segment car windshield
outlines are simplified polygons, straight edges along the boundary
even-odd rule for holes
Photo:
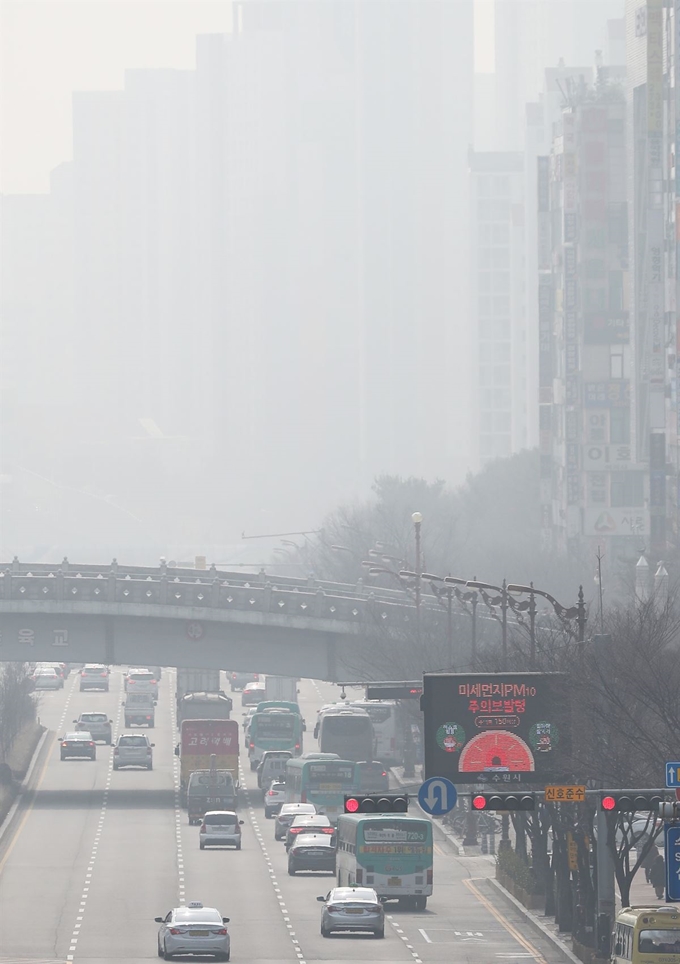
[[[98,675],[105,671],[105,666],[90,666],[83,668],[82,672],[86,674],[89,673],[96,674]]]
[[[153,675],[149,672],[138,673],[130,674],[129,679],[136,681],[149,681],[153,680]]]
[[[292,826],[292,828],[300,826],[308,826],[310,825],[322,827],[327,827],[331,825],[329,818],[323,815],[313,814],[314,815],[303,816],[299,816],[294,819]]]
[[[57,675],[56,670],[52,669],[39,669],[35,671],[35,675],[40,676],[53,676]]]
[[[321,846],[333,849],[332,843],[329,837],[318,834],[310,834],[312,833],[300,835],[295,842],[296,849],[303,847],[314,847]]]
[[[315,814],[316,810],[314,804],[284,804],[281,810],[281,815],[285,815],[310,814]]]
[[[187,922],[195,922],[222,923],[222,917],[215,909],[209,908],[178,908],[174,913],[174,919],[176,923]]]
[[[85,714],[81,714],[80,720],[83,722],[92,723],[105,723],[109,721],[105,713],[87,713]]]
[[[142,747],[147,745],[146,737],[142,736],[125,736],[120,738],[119,745],[123,746]]]
[[[676,954],[680,953],[680,929],[644,929],[639,932],[639,952],[649,954]]]
[[[272,783],[271,787],[270,789],[275,792],[285,792],[286,783]]]
[[[67,733],[64,739],[67,741],[85,741],[90,739],[90,734],[81,731],[76,733]]]

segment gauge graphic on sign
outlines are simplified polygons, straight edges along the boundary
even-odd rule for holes
[[[471,739],[464,748],[460,756],[459,770],[463,772],[504,772],[533,771],[535,767],[534,757],[528,745],[516,734],[505,731],[490,731],[479,734]]]

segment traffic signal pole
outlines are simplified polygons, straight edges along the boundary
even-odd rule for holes
[[[611,933],[615,910],[615,868],[612,850],[608,845],[608,836],[609,830],[607,818],[607,813],[598,807],[596,818],[597,837],[596,848],[597,894],[597,919],[596,924],[597,948],[600,956],[608,958],[610,953]]]

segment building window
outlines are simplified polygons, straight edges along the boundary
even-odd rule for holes
[[[508,296],[496,295],[493,299],[493,314],[498,317],[505,317],[509,316],[510,310],[510,300]]]
[[[496,176],[494,180],[493,188],[494,192],[494,196],[504,198],[510,196],[511,190],[509,177],[505,176]]]
[[[584,246],[588,248],[601,249],[605,247],[606,239],[604,228],[588,228],[585,233],[585,237]]]
[[[612,408],[610,411],[610,437],[609,439],[611,444],[622,444],[626,445],[630,444],[630,411],[626,408]]]
[[[624,351],[622,346],[611,346],[610,363],[610,379],[620,379],[624,378]]]
[[[609,308],[610,312],[622,312],[624,308],[623,272],[619,271],[609,271]]]
[[[496,224],[492,226],[493,236],[493,243],[503,245],[508,244],[510,239],[510,231],[508,223],[504,224]]]
[[[603,259],[589,259],[584,262],[584,267],[585,277],[590,280],[604,278],[605,270],[605,264]]]
[[[642,506],[644,502],[644,473],[639,471],[611,472],[611,507],[635,507]]]
[[[586,309],[595,310],[604,310],[606,306],[606,292],[604,288],[586,288],[584,292],[584,300]]]

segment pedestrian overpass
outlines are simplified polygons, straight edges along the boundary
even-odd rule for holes
[[[60,565],[20,563],[16,557],[12,563],[0,564],[0,661],[53,661],[214,668],[323,679],[335,681],[353,677],[374,632],[392,633],[403,642],[411,626],[415,636],[416,612],[413,603],[399,590],[377,589],[275,575],[225,572],[212,567],[206,570],[168,568],[166,564],[154,568],[121,566],[115,560],[108,566],[70,564],[66,558]],[[436,600],[425,597],[422,605],[438,615]]]

